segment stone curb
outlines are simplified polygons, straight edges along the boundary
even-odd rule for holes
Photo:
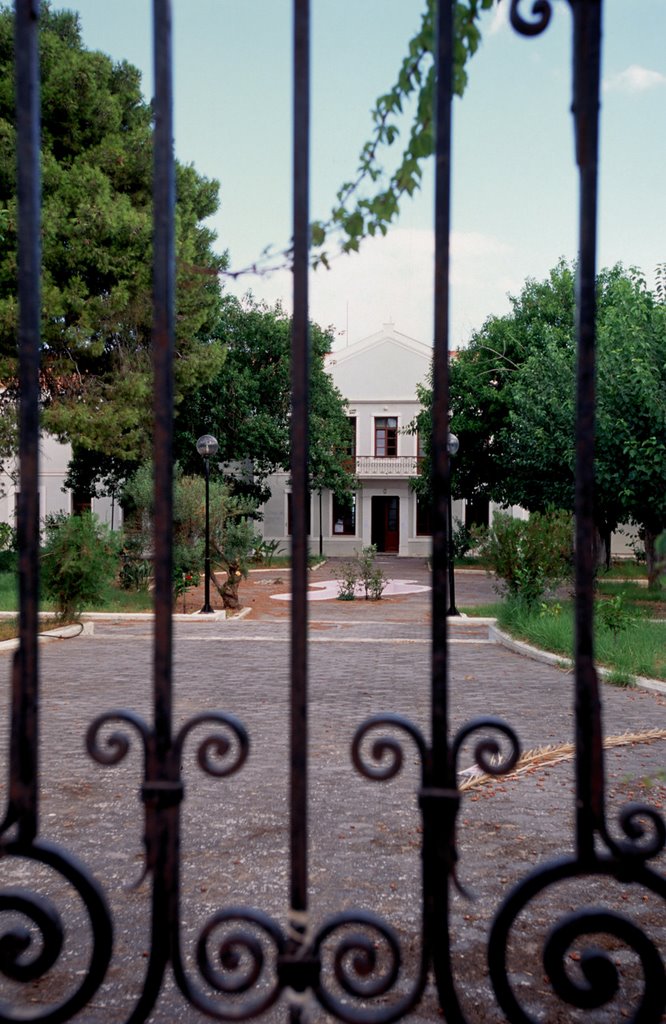
[[[43,633],[38,633],[38,640],[40,643],[47,642],[52,640],[73,638],[85,633],[92,634],[92,625],[88,626],[82,622],[56,628]],[[5,652],[10,652],[19,648],[19,638],[13,638],[8,640],[0,642],[0,653]]]
[[[516,640],[503,632],[495,625],[489,625],[489,636],[491,640],[522,656],[569,671],[573,668],[573,661],[569,658],[539,649],[521,641]],[[634,685],[640,688],[660,693],[666,694],[666,682],[639,676],[632,676]],[[613,674],[611,670],[597,665],[597,672],[603,679]]]

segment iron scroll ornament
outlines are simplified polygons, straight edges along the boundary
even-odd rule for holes
[[[44,840],[28,842],[18,840],[3,842],[0,852],[3,858],[14,857],[50,868],[66,881],[82,902],[89,921],[91,932],[91,950],[88,963],[73,989],[61,1002],[39,1009],[29,1017],[21,1007],[15,1010],[4,1001],[0,1002],[0,1021],[7,1024],[28,1020],[40,1024],[58,1024],[69,1019],[88,1004],[104,981],[113,951],[113,929],[110,911],[100,885],[73,855]],[[32,892],[5,888],[0,893],[0,915],[9,915],[12,922],[0,935],[0,973],[13,981],[25,984],[42,979],[62,955],[65,937],[65,925],[57,908],[51,899]],[[19,924],[16,918],[24,920],[25,924]]]
[[[527,20],[520,12],[521,6],[526,5],[530,0],[511,0],[510,19],[512,27],[521,34],[528,36],[535,36],[541,34],[548,27],[552,14],[552,7],[551,0],[532,0],[531,14],[534,20]]]

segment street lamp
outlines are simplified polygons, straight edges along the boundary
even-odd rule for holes
[[[448,504],[447,529],[448,538],[448,563],[449,585],[449,608],[447,612],[447,616],[459,616],[460,614],[455,605],[454,551],[453,540],[452,503],[450,463],[449,465],[448,492],[447,496]],[[450,458],[455,456],[459,449],[459,438],[454,434],[449,432],[447,436],[447,450]]]
[[[205,470],[205,576],[204,585],[205,591],[204,604],[201,610],[201,614],[212,614],[213,610],[210,604],[210,539],[209,516],[209,458],[216,454],[219,446],[215,437],[209,434],[200,437],[196,443],[197,453],[203,457]]]

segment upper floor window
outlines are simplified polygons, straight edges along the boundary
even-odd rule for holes
[[[396,417],[375,417],[375,457],[397,457],[397,449],[398,422]]]

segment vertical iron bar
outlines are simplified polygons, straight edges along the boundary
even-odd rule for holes
[[[292,550],[291,680],[290,737],[291,746],[290,809],[292,935],[304,932],[307,907],[307,568],[308,426],[309,341],[308,318],[309,204],[309,42],[310,19],[309,0],[294,0],[293,195],[293,282],[291,462],[292,490]]]
[[[574,27],[574,63],[573,110],[575,125],[576,153],[580,184],[576,330],[578,352],[575,516],[576,520],[576,631],[575,635],[576,697],[577,842],[579,855],[590,859],[594,852],[594,831],[603,815],[603,760],[599,690],[594,663],[593,625],[594,613],[594,515],[596,240],[599,95],[601,33],[601,0],[572,0]]]
[[[39,684],[38,672],[39,528],[39,376],[40,354],[40,275],[41,271],[40,208],[41,193],[40,160],[39,52],[38,47],[39,0],[15,0],[15,46],[17,110],[18,210],[19,385],[20,389],[19,439],[20,490],[18,500],[19,593],[20,597],[19,630],[20,645],[14,664],[14,697],[11,772],[15,790],[13,794],[20,840],[31,841],[38,832],[38,714]]]
[[[204,458],[205,482],[205,530],[204,581],[204,605],[201,612],[207,614],[212,614],[213,610],[210,603],[210,506],[209,504],[210,500],[209,483],[210,479],[209,464],[209,460],[207,456]]]
[[[434,333],[432,453],[433,549],[432,640],[432,724],[434,784],[445,785],[450,784],[448,760],[448,664],[446,611],[447,603],[449,454],[447,450],[449,385],[448,361],[449,333],[449,245],[450,223],[452,98],[453,41],[454,21],[452,0],[440,0],[438,7],[437,31],[436,149],[435,218]]]
[[[432,957],[439,1002],[449,1024],[462,1024],[464,1019],[453,981],[451,958],[450,913],[450,886],[456,858],[455,825],[459,802],[448,737],[448,682],[449,668],[447,630],[450,492],[449,414],[449,300],[451,157],[454,35],[455,25],[453,0],[439,0],[437,7],[435,121],[436,125],[435,178],[435,238],[432,463],[433,543],[431,759],[421,801],[424,817],[423,855],[425,947]]]
[[[154,522],[155,594],[154,677],[154,712],[158,759],[162,762],[171,745],[172,717],[172,480],[173,391],[174,305],[175,276],[174,231],[175,180],[174,175],[171,58],[171,39],[172,29],[170,0],[153,0],[155,88],[154,111],[154,166],[153,340],[154,402],[154,486],[155,508]]]

